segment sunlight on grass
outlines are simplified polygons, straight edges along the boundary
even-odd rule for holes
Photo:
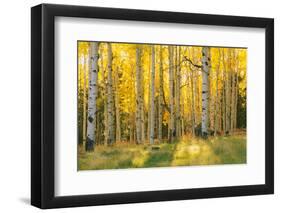
[[[172,163],[173,166],[196,165],[202,165],[219,164],[220,162],[219,158],[215,155],[213,150],[212,149],[209,145],[211,142],[198,139],[190,139],[185,141],[181,141],[177,146],[176,151],[175,151]]]
[[[134,156],[132,161],[133,167],[143,167],[144,163],[145,163],[149,156],[149,152],[146,150],[141,150],[137,152],[136,152]]]
[[[237,164],[246,163],[246,135],[235,135],[237,136],[221,137],[211,137],[207,140],[200,139],[196,138],[184,137],[180,141],[173,143],[164,143],[151,146],[150,144],[139,145],[124,143],[119,143],[112,146],[97,146],[94,152],[86,153],[82,147],[79,147],[78,158],[78,166],[79,170],[115,169],[126,168],[135,168],[158,167],[181,166],[211,165],[224,164]]]

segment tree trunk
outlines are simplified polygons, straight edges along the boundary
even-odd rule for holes
[[[134,114],[132,113],[130,113],[129,118],[129,137],[130,143],[133,143],[134,141],[134,127],[135,121]]]
[[[176,98],[175,102],[176,112],[176,137],[179,138],[181,134],[181,130],[180,132],[181,126],[181,121],[180,104],[180,94],[181,76],[181,71],[180,60],[181,50],[179,46],[177,46],[176,49],[177,60],[176,67],[176,89],[175,87],[176,93]]]
[[[154,101],[155,97],[154,93],[155,89],[155,53],[154,46],[151,46],[151,76],[150,80],[151,80],[150,86],[151,84],[150,93],[150,128],[150,144],[154,144],[154,137],[155,113]]]
[[[141,140],[144,144],[145,140],[145,112],[144,99],[144,95],[143,80],[143,73],[142,76],[142,81],[141,79],[142,84],[141,91],[142,95],[141,104]]]
[[[227,135],[229,135],[231,131],[231,53],[230,49],[228,49],[227,62],[227,93],[226,92],[227,101],[226,105],[227,109],[227,120],[226,118],[227,124]]]
[[[144,144],[145,140],[145,111],[144,94],[144,87],[143,82],[144,84],[144,79],[142,67],[142,48],[140,48],[140,60],[141,58],[140,62],[141,76],[141,140]]]
[[[113,104],[114,104],[113,95],[113,91],[112,72],[112,51],[111,44],[109,43],[107,43],[107,48],[108,62],[107,67],[108,73],[107,77],[108,85],[108,97],[107,101],[108,111],[108,122],[109,128],[108,140],[107,144],[110,145],[114,143],[114,114],[113,110],[114,108]]]
[[[194,77],[193,70],[191,70],[191,103],[192,101],[191,106],[192,113],[191,111],[192,127],[192,136],[195,136],[195,113],[194,98]]]
[[[190,69],[191,75],[191,109],[192,113],[191,111],[192,127],[192,136],[195,136],[195,126],[196,122],[195,117],[195,94],[193,93],[195,93],[194,89],[195,91],[194,84],[194,73],[192,69]],[[194,55],[194,51],[192,51],[192,59]],[[187,89],[188,91],[188,86]]]
[[[141,108],[142,102],[141,98],[142,100],[141,81],[141,66],[140,53],[140,49],[137,45],[136,50],[136,95],[135,93],[136,99],[136,133],[137,143],[140,144],[141,142],[142,137],[141,132],[142,134],[141,126],[142,128],[141,121],[141,112],[142,106]]]
[[[151,115],[150,108],[150,99],[151,95],[150,92],[151,88],[150,90],[151,86],[149,82],[148,88],[149,86],[148,91],[148,102],[147,106],[148,104],[147,109],[147,130],[146,132],[147,140],[150,141],[150,119]],[[148,71],[151,72],[151,70]]]
[[[103,97],[104,113],[104,144],[107,144],[108,140],[108,117],[107,100],[107,91],[108,86],[106,80],[106,68],[103,61],[104,61],[103,54],[101,54],[101,66],[102,72],[103,88]]]
[[[231,134],[233,134],[234,128],[234,121],[235,117],[234,113],[236,112],[234,112],[235,106],[235,67],[234,67],[231,65],[232,66],[231,71],[231,130]],[[235,64],[236,62],[236,57],[234,54],[233,58],[234,56]]]
[[[234,102],[234,115],[233,128],[236,129],[237,127],[237,109],[238,93],[239,89],[238,85],[238,81],[239,65],[239,60],[238,56],[239,52],[237,52],[236,55],[235,73],[235,84],[234,89],[235,87]]]
[[[174,134],[174,71],[173,73],[174,63],[173,46],[169,46],[168,48],[169,52],[169,100],[170,110],[169,127],[169,141],[172,142],[174,137],[173,138]]]
[[[180,115],[182,116],[181,123],[181,135],[183,136],[185,134],[184,123],[184,104],[183,102],[181,109],[182,113],[181,111],[182,114]]]
[[[221,111],[221,122],[222,130],[224,133],[225,134],[226,125],[225,120],[226,116],[224,115],[226,114],[225,111],[226,111],[225,104],[226,103],[225,100],[225,71],[224,58],[223,51],[224,51],[223,49],[219,49],[220,56],[220,60],[223,66],[222,68],[221,75],[222,82],[221,95],[220,101],[221,107],[220,105]]]
[[[203,138],[207,138],[208,136],[208,125],[209,117],[208,113],[209,103],[209,74],[210,60],[210,56],[209,51],[210,53],[209,47],[203,47],[202,50],[202,127],[201,125],[202,132],[202,136]]]
[[[89,63],[85,56],[84,55],[83,62],[83,71],[84,69],[83,78],[83,110],[83,140],[82,142],[83,146],[86,140],[87,134],[86,127],[87,129],[87,90],[87,76],[86,74],[88,70],[87,67],[89,66],[88,62]]]
[[[90,65],[91,69],[90,70],[90,74],[89,79],[90,77],[89,87],[88,108],[88,115],[87,132],[87,136],[85,148],[86,151],[93,151],[95,146],[95,142],[96,122],[96,116],[97,108],[96,104],[98,88],[97,86],[98,74],[98,45],[100,45],[96,42],[92,42],[90,46],[90,60],[91,58]]]
[[[225,64],[225,56],[224,49],[222,49],[223,73],[224,91],[223,89],[224,95],[223,94],[224,101],[223,105],[224,109],[224,135],[228,135],[229,133],[229,93],[228,95],[229,87],[228,85],[229,81],[228,77],[228,72],[227,68]]]
[[[120,96],[119,91],[119,76],[118,71],[119,73],[119,68],[118,66],[115,72],[115,76],[114,80],[115,86],[115,111],[116,117],[115,115],[116,123],[116,141],[120,142],[121,140],[121,133],[120,116],[120,101],[119,94]]]
[[[160,61],[159,78],[159,91],[158,108],[158,113],[159,111],[158,118],[158,139],[160,143],[162,140],[162,132],[163,114],[163,68],[162,59],[163,61],[162,54],[162,47],[160,45]]]
[[[219,56],[219,60],[218,65],[216,69],[216,91],[215,104],[215,108],[214,125],[214,134],[216,137],[218,129],[218,125],[219,117],[220,117],[218,112],[219,104],[218,106],[219,94],[218,82],[219,80],[219,73],[221,60],[220,53]]]

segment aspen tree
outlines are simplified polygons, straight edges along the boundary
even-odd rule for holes
[[[113,89],[112,70],[112,48],[110,43],[107,43],[107,55],[108,59],[107,69],[108,73],[107,77],[108,85],[108,97],[107,101],[108,109],[108,130],[109,128],[108,140],[107,144],[110,145],[114,143],[114,111],[113,113],[114,107],[113,93]]]
[[[195,136],[195,123],[196,125],[195,116],[195,94],[193,93],[195,93],[194,89],[195,91],[194,84],[194,73],[193,69],[190,68],[191,76],[191,89],[190,87],[191,91],[191,111],[192,127],[192,135]],[[190,49],[188,48],[190,58],[192,55],[192,60],[194,57],[194,52],[192,49],[192,54],[190,54]],[[188,91],[188,86],[187,89]]]
[[[101,72],[103,84],[103,97],[104,113],[103,112],[104,117],[103,122],[104,120],[104,144],[107,144],[108,140],[108,118],[107,101],[107,88],[106,71],[106,67],[104,65],[104,57],[102,53],[104,53],[104,45],[101,52]]]
[[[155,113],[154,101],[155,97],[154,95],[155,87],[155,53],[154,46],[151,46],[151,75],[150,79],[151,81],[150,86],[151,84],[150,93],[150,144],[154,144],[154,137]]]
[[[169,130],[169,141],[172,142],[174,137],[174,72],[173,74],[174,66],[174,61],[173,46],[169,46],[168,48],[169,52],[169,103],[170,107]]]
[[[137,45],[136,50],[136,91],[136,113],[136,133],[137,143],[141,143],[142,136],[141,133],[142,133],[141,126],[142,128],[141,121],[141,105],[142,103],[141,98],[142,100],[141,94],[142,96],[141,87],[141,66],[140,53],[140,49]]]
[[[86,128],[87,122],[87,90],[87,78],[86,74],[88,70],[87,67],[89,66],[89,62],[85,56],[83,58],[83,71],[84,69],[83,78],[83,128],[83,139],[82,143],[83,145],[86,140],[87,134]]]
[[[209,101],[209,72],[210,62],[209,51],[210,53],[209,47],[203,47],[202,50],[202,127],[201,125],[202,137],[204,138],[208,137],[208,127],[209,117],[208,113]]]
[[[181,132],[180,130],[181,126],[181,122],[180,105],[180,100],[181,92],[180,94],[181,78],[181,66],[180,62],[181,50],[180,46],[177,46],[176,49],[176,57],[177,61],[176,66],[176,86],[175,91],[176,89],[175,105],[176,111],[175,115],[176,119],[176,136],[179,137],[180,137]]]
[[[98,74],[98,46],[99,46],[98,42],[92,42],[90,46],[90,71],[89,80],[90,78],[89,87],[88,108],[88,114],[87,133],[87,137],[85,147],[86,151],[93,151],[95,147],[96,120],[96,114],[97,108],[96,104],[98,88],[97,86]]]
[[[115,97],[114,95],[115,101],[115,108],[116,130],[116,141],[121,141],[121,132],[120,115],[120,104],[119,83],[119,77],[118,73],[119,71],[119,67],[117,67],[117,69],[115,71],[115,76],[114,80],[115,88]]]
[[[162,132],[163,114],[163,79],[163,63],[162,48],[160,45],[159,56],[160,54],[159,71],[159,91],[158,108],[159,113],[158,116],[158,139],[161,143],[162,139]]]

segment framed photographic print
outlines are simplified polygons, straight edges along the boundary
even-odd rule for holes
[[[32,111],[31,204],[41,208],[52,208],[97,205],[145,202],[249,195],[272,194],[274,187],[274,19],[261,18],[137,10],[43,4],[31,8],[31,45],[32,54],[31,79]]]

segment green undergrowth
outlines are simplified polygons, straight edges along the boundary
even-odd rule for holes
[[[242,164],[246,163],[246,135],[233,135],[235,136],[222,137],[224,136],[216,137],[211,137],[206,140],[195,138],[190,138],[184,137],[179,141],[172,143],[164,143],[152,145],[146,144],[139,145],[126,143],[121,143],[111,146],[96,146],[95,151],[86,153],[83,148],[79,146],[78,155],[78,170],[90,170],[113,169],[138,168],[159,167],[182,166],[211,165],[234,164]]]

